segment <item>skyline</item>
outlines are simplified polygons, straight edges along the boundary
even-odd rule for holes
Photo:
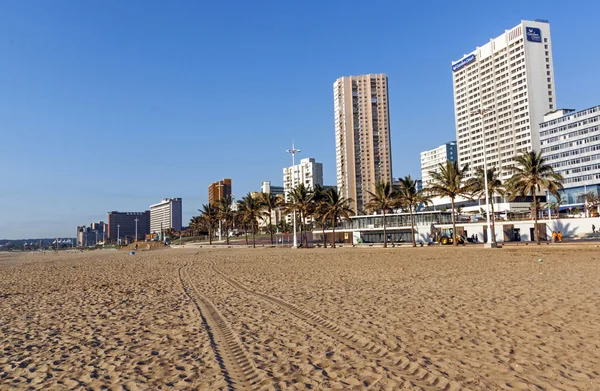
[[[294,139],[301,152],[296,159],[312,157],[323,164],[325,185],[335,184],[335,150],[332,87],[338,77],[372,73],[386,73],[389,81],[391,147],[394,178],[408,174],[420,179],[420,153],[455,139],[451,62],[524,19],[548,19],[552,30],[557,107],[583,109],[600,104],[595,66],[599,55],[590,50],[599,31],[592,18],[600,6],[590,1],[584,14],[547,2],[542,16],[533,4],[511,3],[493,13],[439,2],[437,14],[430,14],[430,6],[417,6],[407,12],[402,6],[387,2],[383,12],[365,16],[364,30],[378,29],[377,40],[369,34],[338,34],[353,12],[335,1],[322,7],[319,3],[242,5],[233,10],[217,4],[204,7],[190,2],[164,8],[159,2],[104,3],[77,3],[64,1],[27,7],[27,3],[9,3],[0,18],[1,46],[5,61],[0,62],[0,124],[7,149],[1,154],[4,182],[0,196],[2,207],[0,238],[74,236],[75,226],[105,219],[108,211],[144,211],[164,197],[182,197],[184,226],[207,199],[207,186],[223,177],[232,179],[236,200],[250,191],[259,191],[262,180],[283,185],[281,170],[292,163],[286,151]],[[367,50],[365,56],[348,54],[354,46],[339,45],[345,41]],[[200,23],[194,18],[208,14]]]

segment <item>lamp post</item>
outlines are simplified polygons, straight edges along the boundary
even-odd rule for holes
[[[286,152],[291,154],[292,158],[292,189],[294,189],[295,185],[295,154],[301,152],[301,150],[297,149],[295,149],[294,142],[292,142],[292,149],[290,149],[286,150]],[[293,215],[293,248],[297,248],[297,230],[296,217],[296,213],[294,210]]]
[[[222,191],[221,189],[226,185],[224,185],[221,180],[216,186],[219,188],[219,199],[220,201],[223,197],[222,195]],[[219,241],[223,240],[222,239],[222,222],[220,218],[219,219]]]
[[[117,245],[120,245],[120,224],[118,224],[117,227],[118,232],[117,233]]]
[[[549,192],[550,191],[546,190],[546,199],[548,214],[548,220],[551,220],[551,210],[550,205]]]
[[[483,121],[486,114],[491,111],[488,109],[479,109],[472,113],[481,116],[482,124],[482,132],[484,167],[484,183],[486,206],[487,235],[487,243],[484,244],[484,247],[495,247],[493,243],[490,220],[490,210],[489,199],[487,169],[487,164],[484,125]]]
[[[137,243],[138,239],[138,220],[139,220],[136,216],[136,219],[134,219],[135,223],[135,240]]]

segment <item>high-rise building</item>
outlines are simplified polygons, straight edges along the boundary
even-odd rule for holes
[[[315,185],[323,185],[323,172],[322,163],[318,163],[314,158],[306,158],[301,159],[300,163],[290,167],[283,169],[284,192],[286,201],[289,199],[288,194],[294,187],[302,183],[310,190],[314,189]]]
[[[422,184],[428,186],[431,179],[430,172],[438,170],[440,163],[444,164],[448,159],[452,162],[457,161],[457,147],[455,141],[451,141],[434,149],[426,151],[420,153],[421,167],[421,176]]]
[[[541,150],[544,157],[554,170],[562,175],[564,188],[561,192],[561,199],[568,204],[583,203],[585,193],[599,194],[600,186],[600,105],[577,112],[571,109],[556,110],[546,115],[543,122],[539,125],[540,133]]]
[[[182,198],[166,198],[161,200],[161,202],[150,206],[150,233],[154,234],[155,233],[160,234],[165,230],[171,229],[178,231],[182,229]]]
[[[132,239],[135,239],[136,227],[137,226],[138,239],[144,238],[146,234],[150,233],[150,211],[141,212],[118,212],[116,211],[108,212],[108,233],[107,237],[111,239],[123,239],[127,236]]]
[[[290,199],[289,195],[293,188],[302,183],[310,190],[314,189],[316,185],[323,185],[323,174],[322,163],[318,163],[314,158],[306,158],[301,159],[300,163],[290,167],[283,169],[284,198],[287,203]],[[291,223],[293,215],[289,214],[286,217],[287,222]]]
[[[550,25],[545,21],[521,21],[521,23],[453,62],[452,67],[457,144],[459,165],[469,164],[468,177],[473,176],[477,168],[483,167],[484,155],[484,139],[488,168],[495,167],[499,170],[501,179],[505,180],[513,176],[514,158],[523,152],[540,149],[539,126],[545,114],[556,108]]]
[[[264,193],[269,193],[275,195],[283,195],[284,193],[284,187],[282,186],[273,186],[270,181],[263,181],[261,187],[261,192]]]
[[[386,181],[392,183],[392,164],[390,134],[389,105],[388,92],[388,82],[386,74],[369,74],[358,76],[350,76],[337,79],[333,86],[334,102],[336,157],[337,187],[341,197],[354,199],[353,207],[356,213],[363,212],[365,204],[371,199],[366,191],[374,192],[376,183]]]
[[[223,198],[227,198],[231,197],[232,191],[232,182],[230,178],[225,178],[213,183],[208,187],[208,200],[210,205],[215,205]]]

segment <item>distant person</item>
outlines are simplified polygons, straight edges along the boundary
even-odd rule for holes
[[[558,242],[561,243],[562,243],[562,233],[560,230],[557,235]]]
[[[592,228],[593,233],[595,233],[596,228],[594,224],[593,223]]]
[[[556,231],[553,231],[552,234],[552,242],[555,243],[557,242],[557,235]]]

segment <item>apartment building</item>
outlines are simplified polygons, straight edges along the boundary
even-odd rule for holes
[[[366,75],[341,77],[333,84],[335,128],[337,187],[341,196],[354,200],[353,206],[355,213],[362,213],[370,197],[367,192],[374,192],[376,182],[392,182],[392,167],[388,88],[388,77],[384,74],[368,74]]]
[[[556,108],[550,26],[547,21],[524,21],[487,42],[452,63],[452,69],[458,160],[460,165],[469,164],[468,176],[473,176],[476,169],[483,166],[484,154],[486,154],[488,167],[497,167],[504,181],[513,175],[514,158],[523,152],[540,149],[539,125],[543,120],[545,114]]]
[[[451,141],[431,150],[420,152],[421,168],[421,179],[422,183],[426,188],[431,180],[430,172],[439,170],[439,164],[444,164],[448,159],[452,162],[456,161],[457,157],[457,148],[456,141]]]
[[[543,122],[539,124],[541,149],[543,156],[556,172],[560,173],[564,178],[563,182],[564,189],[561,193],[562,198],[567,204],[584,203],[583,194],[590,192],[597,194],[600,186],[600,105],[577,112],[571,109],[564,109],[556,110],[546,115]]]
[[[212,205],[217,205],[222,198],[231,198],[231,178],[223,178],[222,180],[211,183],[208,187],[208,203]]]
[[[150,233],[155,233],[159,234],[168,229],[172,229],[178,231],[182,229],[182,198],[165,198],[158,203],[150,206]]]

